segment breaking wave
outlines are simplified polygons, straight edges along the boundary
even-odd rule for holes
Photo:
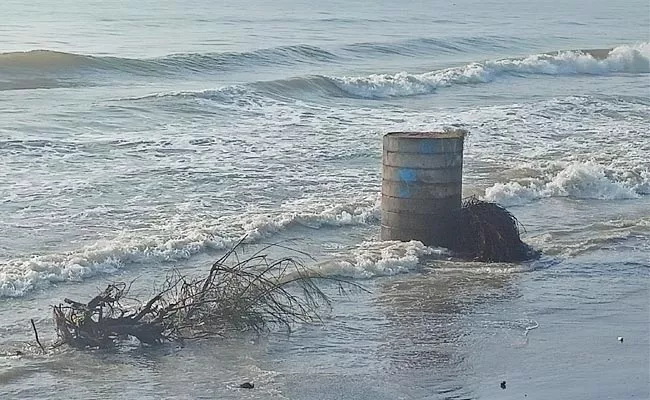
[[[405,72],[394,74],[375,74],[358,77],[339,77],[315,75],[270,81],[256,82],[244,85],[230,86],[210,90],[165,92],[129,99],[134,100],[157,98],[200,98],[222,103],[237,103],[253,97],[262,101],[269,98],[294,99],[312,98],[316,96],[327,98],[338,98],[343,97],[375,99],[421,95],[434,93],[438,88],[459,85],[489,83],[502,76],[518,76],[530,74],[555,75],[587,74],[598,75],[614,73],[650,73],[650,43],[636,46],[623,46],[612,49],[556,52],[552,54],[539,54],[520,59],[508,59],[467,64],[467,65],[419,74],[412,74]]]
[[[223,234],[214,226],[200,225],[175,229],[180,233],[164,236],[142,237],[129,234],[124,234],[109,241],[103,241],[73,252],[28,257],[10,260],[0,264],[0,297],[19,297],[36,288],[46,287],[51,283],[80,281],[98,275],[116,273],[130,264],[138,263],[142,264],[172,262],[188,259],[193,256],[209,250],[222,250],[232,247],[246,234],[246,243],[254,243],[294,226],[306,226],[310,228],[335,227],[370,224],[375,223],[378,218],[378,209],[376,204],[368,205],[364,203],[330,206],[322,206],[310,211],[285,213],[275,216],[251,216],[231,223],[231,234]]]
[[[473,63],[458,67],[418,74],[403,72],[395,74],[373,74],[368,76],[354,77],[331,78],[341,89],[352,96],[364,98],[377,98],[400,97],[429,94],[441,87],[456,85],[488,83],[506,75],[562,75],[583,74],[600,75],[614,73],[650,73],[650,42],[635,46],[622,46],[611,49],[564,51],[548,54],[537,54],[518,59],[506,59]]]
[[[462,41],[455,44],[426,39],[420,39],[410,42],[391,44],[358,44],[345,47],[339,53],[308,45],[287,46],[241,53],[180,54],[148,59],[90,56],[44,50],[0,54],[0,72],[11,79],[0,79],[0,90],[87,86],[98,85],[100,79],[81,72],[96,71],[102,73],[115,72],[138,76],[172,76],[183,77],[190,73],[211,73],[253,66],[274,66],[336,62],[349,58],[351,52],[360,57],[369,52],[392,53],[414,56],[433,46],[440,51],[462,51]],[[572,75],[579,74],[602,75],[614,73],[650,73],[650,42],[632,46],[620,46],[613,49],[579,50],[530,55],[526,57],[476,62],[456,67],[416,74],[405,72],[393,74],[373,74],[365,76],[332,76],[314,75],[264,82],[256,82],[241,86],[249,90],[258,90],[273,96],[292,97],[304,94],[373,99],[431,94],[438,88],[459,85],[488,83],[505,76],[546,75]],[[228,92],[234,100],[238,94],[231,86],[207,91],[158,93],[147,97],[192,96],[222,99],[220,92]]]
[[[409,272],[418,269],[421,265],[422,259],[426,257],[443,257],[449,254],[445,248],[436,248],[428,247],[419,241],[401,242],[370,242],[362,243],[352,250],[351,255],[343,256],[335,260],[322,263],[316,266],[318,272],[325,276],[338,276],[359,279],[367,279],[380,276],[390,276]]]
[[[245,52],[181,53],[151,58],[131,58],[111,56],[95,56],[42,49],[36,50],[0,53],[0,72],[54,72],[64,70],[68,72],[92,69],[152,75],[185,72],[207,72],[220,71],[239,67],[306,64],[335,62],[347,58],[361,58],[378,54],[385,55],[417,56],[427,54],[469,51],[481,47],[504,48],[518,39],[493,36],[485,37],[465,37],[441,39],[431,38],[420,38],[384,43],[371,42],[367,43],[354,43],[330,50],[311,45],[302,44],[259,49]]]
[[[592,162],[584,163],[575,162],[554,174],[548,174],[544,177],[535,179],[526,183],[515,181],[504,183],[498,183],[486,189],[484,197],[487,201],[496,202],[505,206],[520,205],[544,198],[555,197],[568,197],[580,199],[595,199],[608,200],[631,199],[650,194],[650,170],[641,168],[623,172],[609,169],[601,165]]]

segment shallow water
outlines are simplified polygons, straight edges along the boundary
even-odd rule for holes
[[[432,399],[499,398],[641,399],[650,397],[650,261],[650,134],[650,16],[648,2],[592,2],[587,10],[578,2],[458,1],[446,4],[377,2],[247,2],[236,6],[200,1],[181,7],[173,2],[72,2],[4,2],[0,7],[0,293],[0,395],[4,398],[151,398]],[[246,233],[252,245],[285,240],[315,257],[309,265],[321,273],[356,280],[371,291],[339,297],[333,287],[334,307],[323,326],[301,326],[291,336],[276,332],[267,337],[242,337],[149,349],[130,344],[116,352],[63,352],[37,356],[28,319],[35,318],[45,339],[54,338],[48,307],[66,297],[86,299],[109,281],[137,279],[134,291],[145,297],[172,267],[196,274]],[[444,249],[429,249],[419,243],[380,243],[378,211],[382,134],[399,130],[430,130],[448,126],[461,127],[471,132],[465,143],[464,192],[506,205],[526,227],[525,240],[544,252],[540,260],[520,265],[467,263],[450,261]],[[254,381],[255,390],[238,389],[242,381]]]

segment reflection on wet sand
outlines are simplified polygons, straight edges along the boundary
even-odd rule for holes
[[[461,395],[466,382],[465,377],[472,375],[471,355],[476,327],[471,317],[479,305],[511,299],[519,295],[514,275],[501,273],[468,273],[461,268],[443,269],[434,266],[420,274],[387,281],[378,286],[376,302],[388,321],[384,329],[383,345],[378,348],[381,357],[387,359],[391,374],[407,373],[411,375],[421,373],[429,376],[427,382],[431,385],[431,376],[437,377],[435,392],[453,397]],[[476,268],[470,264],[466,264],[467,269]]]

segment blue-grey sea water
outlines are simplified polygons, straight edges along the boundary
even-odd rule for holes
[[[5,399],[556,399],[650,399],[650,5],[647,0],[539,0],[367,1],[246,0],[238,2],[194,1],[2,0],[0,12],[0,398]],[[49,307],[67,297],[84,301],[110,282],[135,280],[134,294],[145,298],[173,267],[191,275],[200,273],[245,234],[251,249],[282,240],[314,257],[304,261],[320,274],[350,279],[370,290],[341,296],[331,287],[333,307],[321,324],[301,325],[290,335],[280,331],[259,337],[250,335],[150,348],[128,344],[115,351],[59,351],[40,356],[28,320],[33,317],[44,342],[56,338]],[[543,252],[539,260],[518,264],[487,264],[452,260],[444,249],[378,240],[382,134],[393,131],[442,129],[449,126],[467,130],[463,192],[505,205],[526,228],[524,240]],[[244,380],[255,383],[253,391],[238,388]]]

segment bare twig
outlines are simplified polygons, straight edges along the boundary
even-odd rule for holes
[[[172,270],[156,293],[147,301],[138,301],[136,306],[130,307],[121,303],[130,286],[123,283],[112,284],[87,304],[67,299],[65,303],[53,307],[55,325],[60,341],[76,347],[107,347],[126,336],[135,337],[143,343],[152,344],[173,340],[177,341],[223,335],[229,331],[251,330],[260,333],[274,326],[284,327],[290,331],[293,324],[321,320],[319,309],[324,306],[330,308],[330,300],[316,284],[314,280],[329,280],[337,283],[340,287],[345,284],[362,289],[359,285],[332,278],[324,278],[310,271],[297,259],[286,257],[273,261],[259,251],[246,258],[239,254],[245,238],[241,238],[235,247],[229,250],[212,265],[206,276],[193,277],[184,275],[177,270]],[[273,247],[288,249],[285,245],[266,245],[263,250]]]
[[[45,354],[47,353],[43,345],[41,344],[36,327],[33,319],[30,319],[31,325],[33,329],[36,341],[39,346],[43,352],[43,354]]]

